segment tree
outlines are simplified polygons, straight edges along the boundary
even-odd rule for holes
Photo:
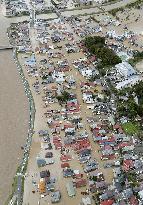
[[[90,36],[88,37],[86,37],[84,42],[85,42],[86,47],[91,47],[93,45],[100,44],[104,45],[105,43],[105,37],[95,36],[94,37]]]
[[[96,36],[93,37],[89,36],[90,37],[86,37],[84,41],[85,45],[91,53],[95,55],[97,58],[101,60],[101,61],[97,67],[97,68],[102,76],[104,76],[106,74],[106,70],[108,66],[112,66],[122,62],[119,56],[117,56],[115,52],[112,49],[108,48],[106,44],[105,43],[105,39],[104,37]],[[102,69],[105,68],[105,71]]]
[[[68,101],[70,97],[70,94],[67,92],[65,91],[62,93],[63,94],[56,97],[59,102],[62,103],[63,101],[63,103]]]

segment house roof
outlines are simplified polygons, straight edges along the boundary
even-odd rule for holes
[[[111,205],[115,202],[114,201],[113,199],[109,199],[111,200],[106,200],[101,202],[100,205]]]
[[[45,181],[40,181],[39,184],[39,191],[41,194],[46,192],[46,186]]]
[[[129,200],[130,205],[138,205],[139,203],[136,197],[133,195]]]
[[[133,160],[124,160],[123,163],[123,168],[125,171],[129,171],[131,167],[132,168],[134,165]]]

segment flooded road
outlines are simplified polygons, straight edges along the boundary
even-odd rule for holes
[[[28,106],[28,101],[24,91],[24,87],[23,86],[14,62],[13,57],[12,50],[0,50],[0,205],[4,205],[5,202],[11,191],[11,187],[16,170],[21,157],[22,157],[23,151],[21,150],[21,146],[24,145],[27,135],[29,115]],[[0,46],[8,46],[9,43],[6,32],[8,27],[12,21],[15,22],[19,19],[9,19],[2,16],[2,8],[0,11]]]

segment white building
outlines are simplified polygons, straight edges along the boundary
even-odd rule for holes
[[[118,83],[117,82],[116,89],[120,90],[118,89],[122,89],[126,87],[130,87],[134,85],[140,81],[142,80],[141,76],[137,75],[134,75],[128,78],[128,79]]]
[[[128,63],[127,62],[124,62],[117,64],[115,67],[121,76],[125,77],[126,78],[127,78],[133,75],[137,74],[137,70],[136,72],[133,67]]]

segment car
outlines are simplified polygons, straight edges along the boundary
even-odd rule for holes
[[[47,159],[46,160],[46,165],[54,164],[55,162],[55,160],[50,158],[49,158]]]
[[[87,173],[95,170],[98,169],[98,164],[94,161],[88,163],[87,164],[84,169],[84,172]]]
[[[51,142],[50,144],[49,142],[48,147],[45,148],[45,150],[49,150],[53,149],[52,146]]]
[[[52,191],[53,193],[54,189],[55,189],[54,184],[50,183],[49,184],[48,183],[46,187],[47,191]]]
[[[73,177],[74,175],[74,171],[73,170],[69,168],[65,168],[64,170],[63,168],[63,177]]]
[[[53,157],[53,153],[52,152],[48,152],[45,154],[45,158],[52,158]]]
[[[104,168],[109,168],[113,166],[114,165],[110,163],[106,163],[104,166]]]
[[[41,130],[38,132],[39,136],[47,136],[48,134],[48,130]]]
[[[51,198],[51,202],[54,203],[58,203],[59,202],[61,198],[61,194],[60,191],[56,191],[52,193]]]
[[[61,155],[60,160],[63,162],[71,161],[72,159],[73,158],[69,155]]]
[[[70,168],[70,167],[69,163],[66,162],[61,164],[61,168]]]
[[[44,142],[48,142],[49,144],[50,140],[50,137],[48,136],[43,136],[43,140]]]
[[[83,164],[88,162],[91,157],[91,155],[89,156],[87,156],[79,158],[80,163]]]
[[[91,154],[91,150],[89,149],[84,149],[86,150],[82,150],[80,153],[80,158],[84,157],[92,155]]]
[[[88,173],[96,170],[97,168],[97,166],[87,166],[84,170],[85,173]]]

